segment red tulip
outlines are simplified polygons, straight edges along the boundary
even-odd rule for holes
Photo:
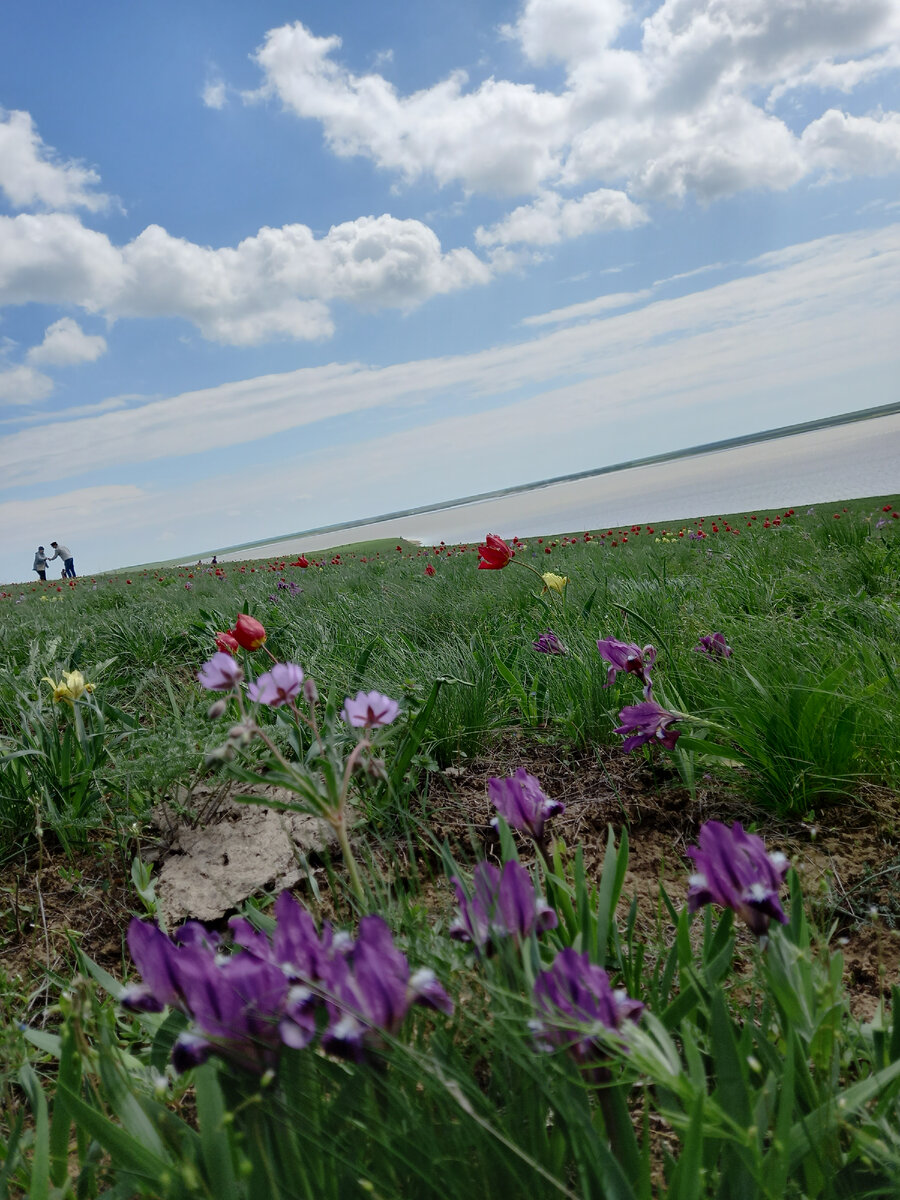
[[[507,566],[511,559],[513,553],[509,546],[498,536],[494,534],[488,534],[484,544],[477,547],[480,558],[478,569],[501,569]]]
[[[430,577],[435,575],[436,573],[434,566],[430,564],[427,564],[424,570],[425,574]]]
[[[240,644],[231,632],[216,631],[215,636],[215,643],[218,650],[235,656]]]
[[[257,620],[245,614],[239,614],[234,629],[230,631],[231,635],[242,648],[249,650],[255,650],[265,643],[267,636],[263,625]]]

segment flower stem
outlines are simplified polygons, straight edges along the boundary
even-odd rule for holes
[[[337,817],[329,820],[337,836],[350,879],[351,888],[361,907],[365,906],[365,894],[358,866],[351,846],[346,824],[345,814],[343,810]]]

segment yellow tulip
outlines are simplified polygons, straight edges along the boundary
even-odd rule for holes
[[[545,585],[544,591],[551,590],[563,595],[569,578],[550,572],[542,574],[542,579]]]

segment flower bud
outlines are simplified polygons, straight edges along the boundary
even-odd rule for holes
[[[210,720],[216,719],[222,716],[225,712],[227,708],[227,702],[225,698],[220,698],[209,706],[207,715]]]
[[[308,677],[304,680],[303,689],[304,696],[307,702],[311,705],[318,703],[319,695],[315,682],[312,678]]]
[[[255,725],[250,719],[232,726],[229,731],[228,736],[231,741],[240,745],[244,745],[251,740],[256,729]]]
[[[370,758],[366,764],[366,772],[370,779],[387,782],[388,776],[385,761],[379,758]]]

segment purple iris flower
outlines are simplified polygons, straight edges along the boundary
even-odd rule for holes
[[[645,699],[649,699],[652,686],[650,671],[655,662],[657,654],[656,649],[650,644],[642,649],[635,644],[627,644],[612,638],[598,640],[597,645],[601,657],[611,664],[607,676],[605,687],[611,686],[619,671],[636,674],[643,682]]]
[[[688,848],[686,854],[694,861],[695,873],[689,879],[688,908],[693,912],[705,904],[712,903],[731,909],[745,921],[753,933],[759,936],[766,935],[771,918],[785,924],[788,919],[781,906],[778,893],[789,868],[787,858],[779,852],[767,852],[763,838],[746,832],[738,821],[730,829],[718,821],[710,821],[701,826],[698,839],[699,845]]]
[[[538,1017],[530,1024],[538,1045],[542,1050],[567,1049],[581,1066],[605,1057],[602,1041],[597,1038],[601,1030],[616,1032],[628,1021],[637,1022],[644,1007],[643,1003],[628,997],[624,990],[613,990],[605,970],[590,962],[587,954],[567,948],[559,952],[551,968],[539,974],[534,987]]]
[[[554,655],[564,655],[568,652],[567,648],[552,630],[546,630],[540,634],[538,638],[532,644],[534,650],[542,653]]]
[[[361,1060],[367,1048],[377,1048],[382,1042],[382,1033],[392,1037],[398,1032],[412,1004],[417,1003],[451,1014],[454,1005],[431,971],[418,971],[412,977],[406,956],[395,946],[388,925],[378,916],[366,916],[360,922],[359,935],[348,954],[334,957],[330,963],[326,982],[329,1025],[322,1038],[322,1049],[335,1054]]]
[[[197,677],[202,687],[208,690],[229,691],[243,678],[243,672],[238,662],[229,654],[220,651],[215,654],[203,666],[198,673]]]
[[[205,1060],[215,1052],[244,1068],[259,1072],[274,1064],[279,1040],[279,1028],[289,984],[283,972],[272,964],[251,954],[237,954],[223,960],[216,955],[213,939],[200,937],[196,928],[188,927],[186,942],[180,946],[154,926],[134,918],[127,931],[129,948],[143,979],[143,985],[125,989],[120,1003],[133,1011],[160,1011],[167,1006],[178,1008],[193,1020],[192,1028],[179,1038],[173,1050],[173,1063],[180,1072]]]
[[[133,919],[127,941],[144,983],[125,989],[121,1003],[133,1011],[159,1012],[166,1006],[175,1007],[191,1019],[191,1026],[177,1039],[171,1056],[177,1071],[184,1071],[217,1053],[243,1069],[259,1073],[275,1065],[281,1045],[302,1049],[314,1040],[323,1008],[330,1021],[322,1048],[360,1058],[368,1047],[379,1045],[384,1034],[395,1035],[413,1002],[451,1013],[454,1005],[431,970],[410,971],[409,962],[393,943],[389,929],[379,916],[362,918],[357,940],[324,926],[320,935],[310,914],[285,891],[275,904],[276,926],[271,938],[240,917],[230,922],[235,951],[228,957],[217,953],[218,937],[191,921],[171,939],[154,925]]]
[[[623,748],[627,751],[644,744],[657,741],[668,749],[673,749],[681,731],[669,728],[673,723],[680,719],[678,715],[669,712],[652,700],[646,700],[635,705],[625,707],[619,714],[619,720],[623,723],[614,731],[625,737]]]
[[[698,644],[693,648],[695,652],[704,653],[711,657],[729,658],[733,652],[732,648],[727,644],[725,636],[719,631],[709,635],[705,635],[700,638]]]
[[[240,1066],[253,1071],[262,1071],[275,1064],[280,1043],[280,1026],[288,988],[288,981],[278,968],[249,954],[238,953],[222,961],[208,960],[202,972],[183,972],[182,980],[187,1009],[194,1022],[188,1039],[194,1053],[202,1055],[199,1059],[185,1057],[185,1044],[173,1047],[173,1062],[178,1068],[179,1058],[192,1065],[215,1052]],[[209,1048],[204,1048],[198,1040],[203,1039]]]
[[[302,689],[304,673],[299,665],[292,663],[278,663],[269,671],[259,676],[257,680],[248,684],[248,695],[252,701],[273,707],[279,707],[295,699]]]
[[[368,693],[358,692],[355,700],[348,697],[340,714],[342,720],[353,727],[370,729],[387,725],[393,722],[399,713],[399,704],[394,700],[374,690]]]
[[[499,813],[507,822],[511,828],[528,831],[537,842],[542,840],[546,819],[565,812],[565,804],[551,799],[542,790],[538,780],[520,767],[513,777],[503,779],[492,777],[488,783],[489,798]],[[497,817],[491,823],[497,825]]]
[[[474,948],[491,950],[498,939],[509,937],[518,939],[555,928],[558,922],[556,913],[544,900],[537,897],[532,880],[527,870],[515,860],[504,863],[502,872],[488,862],[482,862],[474,869],[472,897],[467,897],[458,878],[451,878],[459,905],[459,914],[450,929],[450,937],[473,944]]]

